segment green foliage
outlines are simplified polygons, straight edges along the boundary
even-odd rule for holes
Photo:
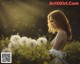
[[[48,43],[47,45],[43,44],[44,45],[33,47],[31,47],[29,48],[25,46],[20,46],[20,48],[13,51],[15,52],[13,55],[13,60],[19,61],[17,62],[14,61],[13,63],[18,64],[18,63],[21,64],[27,64],[25,63],[30,64],[48,64],[50,61],[50,57],[48,52],[49,48],[49,47]]]
[[[68,44],[64,47],[64,51],[67,53],[66,60],[71,64],[80,64],[80,42],[73,42]]]
[[[12,57],[13,61],[12,59],[13,63],[11,64],[49,64],[51,61],[51,56],[50,56],[48,51],[49,51],[50,48],[51,50],[51,45],[50,47],[49,43],[45,44],[39,45],[35,47],[28,47],[26,46],[27,45],[21,46],[18,48],[17,49],[13,48],[12,49],[13,56]],[[68,63],[69,61],[69,64],[80,64],[80,42],[71,42],[73,43],[69,43],[65,46],[63,51],[67,53],[66,59]],[[0,53],[1,51],[1,50],[7,47],[9,42],[9,38],[4,38],[0,40]]]
[[[9,38],[2,38],[0,41],[0,53],[1,51],[1,50],[7,47],[9,42]]]

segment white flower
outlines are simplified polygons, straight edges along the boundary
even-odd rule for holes
[[[13,51],[9,48],[5,48],[1,51],[4,52],[11,52]]]
[[[64,52],[57,50],[52,48],[52,49],[49,50],[50,54],[51,54],[60,58],[63,58],[64,57],[63,53],[64,55]]]
[[[20,47],[19,46],[19,41],[21,37],[18,35],[13,35],[12,37],[11,35],[10,42],[11,44],[12,42],[12,46],[16,48]]]
[[[11,43],[18,42],[19,42],[19,39],[22,38],[18,35],[13,35],[12,37],[11,35],[10,41]]]
[[[22,37],[21,39],[20,37],[19,43],[21,46],[26,45],[27,45],[28,41],[28,37]]]
[[[38,45],[45,44],[47,43],[47,39],[44,37],[40,37],[37,39]]]
[[[37,41],[34,39],[29,38],[28,41],[27,46],[29,47],[33,47],[37,46]]]

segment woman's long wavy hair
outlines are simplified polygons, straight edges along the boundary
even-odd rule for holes
[[[57,30],[55,28],[50,25],[50,20],[49,20],[51,16],[52,18],[53,19],[56,21],[57,28],[59,28],[63,30],[67,33],[68,38],[66,39],[71,40],[72,36],[71,28],[68,20],[66,16],[63,12],[59,10],[54,10],[56,11],[53,11],[49,13],[47,19],[48,17],[48,22],[49,32],[55,32]],[[55,21],[53,21],[53,22],[54,22]]]

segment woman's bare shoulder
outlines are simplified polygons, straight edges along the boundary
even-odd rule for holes
[[[60,30],[57,35],[57,38],[62,39],[62,40],[67,39],[67,34],[64,30]]]
[[[58,33],[58,34],[63,35],[67,35],[67,34],[64,30],[60,30]]]

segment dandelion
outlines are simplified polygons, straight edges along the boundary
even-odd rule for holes
[[[45,44],[47,43],[47,39],[44,37],[40,37],[37,39],[38,45]]]
[[[11,43],[18,42],[19,42],[19,39],[22,38],[18,35],[13,35],[12,37],[11,35],[10,41]]]
[[[13,51],[9,48],[5,48],[1,51],[4,52],[11,52]]]
[[[28,37],[27,37],[23,36],[25,37],[20,38],[19,43],[21,46],[27,45],[28,41]]]
[[[29,47],[33,47],[37,46],[37,41],[34,39],[29,38],[28,41],[27,46]]]
[[[20,47],[19,46],[19,41],[21,37],[18,35],[13,35],[12,37],[11,35],[10,42],[11,44],[12,42],[12,45],[16,48]]]

